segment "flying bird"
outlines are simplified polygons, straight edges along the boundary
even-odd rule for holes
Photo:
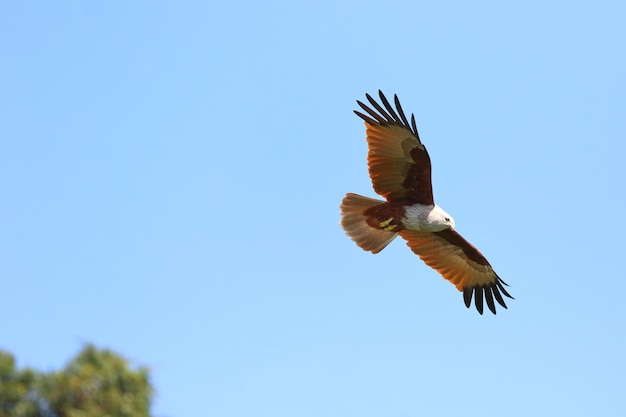
[[[365,95],[371,107],[357,100],[358,104],[365,113],[354,110],[355,114],[365,121],[368,150],[368,170],[375,192],[386,199],[385,201],[348,193],[341,203],[341,225],[349,237],[360,247],[375,254],[381,251],[398,235],[407,241],[408,247],[429,266],[437,271],[463,293],[465,305],[469,308],[473,297],[476,309],[482,315],[484,300],[491,313],[496,314],[495,302],[507,309],[503,296],[513,299],[504,287],[506,283],[499,277],[480,251],[456,232],[454,219],[434,202],[431,179],[431,163],[429,155],[419,137],[413,113],[409,124],[396,94],[394,98],[395,110],[381,91],[378,90],[383,107],[368,94]]]

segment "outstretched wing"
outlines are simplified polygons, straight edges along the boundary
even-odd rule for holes
[[[505,283],[495,272],[484,256],[470,243],[454,230],[447,229],[439,232],[420,232],[408,230],[400,231],[400,235],[407,241],[407,245],[429,266],[437,271],[446,279],[456,286],[458,290],[462,291],[466,307],[470,307],[473,295],[475,300],[475,306],[481,315],[483,311],[483,299],[485,300],[490,311],[496,315],[494,299],[503,307],[507,308],[502,295],[514,299],[504,288]]]
[[[391,201],[406,201],[428,205],[434,205],[431,181],[431,162],[425,147],[420,141],[416,126],[414,115],[411,115],[411,125],[407,120],[397,96],[393,96],[397,113],[379,89],[379,94],[384,107],[380,106],[370,95],[366,94],[368,100],[374,110],[361,102],[357,102],[367,115],[358,111],[354,112],[365,121],[368,146],[368,162],[369,172],[375,192]]]

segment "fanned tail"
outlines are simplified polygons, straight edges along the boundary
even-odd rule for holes
[[[383,201],[366,197],[351,193],[348,193],[340,205],[341,213],[341,225],[348,236],[360,247],[375,254],[379,252],[387,246],[398,234],[398,233],[376,229],[367,224],[366,220],[367,216],[364,215],[364,211],[370,208],[383,204]]]

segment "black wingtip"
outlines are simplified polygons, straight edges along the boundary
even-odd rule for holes
[[[394,94],[394,102],[397,109],[399,113],[403,123],[406,126],[410,126],[410,125],[403,110],[399,100],[398,96]]]
[[[503,281],[500,277],[496,275],[496,282],[495,284],[500,291],[507,297],[513,299],[514,299],[506,290],[504,287],[504,285],[509,286],[506,282]]]
[[[373,125],[377,124],[377,122],[373,119],[356,110],[353,111],[353,112],[362,119],[366,122]]]
[[[473,288],[464,288],[463,292],[463,296],[465,304],[467,308],[470,308],[472,299],[473,292]]]
[[[463,296],[466,307],[470,308],[473,297],[474,299],[474,303],[478,312],[482,315],[484,310],[484,302],[486,302],[488,308],[494,315],[497,314],[496,307],[496,302],[505,309],[508,309],[503,297],[502,294],[511,299],[515,299],[504,289],[504,285],[509,285],[496,276],[496,282],[484,287],[477,285],[478,286],[463,289]]]
[[[475,306],[478,312],[482,315],[483,313],[483,288],[481,287],[476,287],[475,290]]]
[[[369,104],[369,106],[358,100],[357,101],[358,105],[367,113],[367,116],[359,112],[354,112],[368,123],[383,125],[381,126],[394,125],[405,128],[411,132],[419,139],[414,115],[411,114],[410,123],[400,104],[398,96],[394,93],[394,98],[395,110],[394,108],[381,90],[379,88],[378,92],[382,106],[368,93],[364,94]]]
[[[490,288],[485,288],[484,291],[485,295],[485,299],[487,303],[487,305],[490,311],[494,314],[496,314],[496,311],[493,297],[492,292]]]

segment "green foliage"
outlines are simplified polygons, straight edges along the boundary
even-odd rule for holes
[[[147,368],[130,369],[127,360],[109,350],[100,350],[88,344],[64,369],[55,372],[41,373],[28,369],[22,371],[16,370],[14,357],[10,353],[0,352],[0,417],[150,417],[149,409],[153,393]]]
[[[15,358],[9,353],[0,351],[0,417],[29,417],[40,416],[39,409],[33,390],[36,379],[36,373],[29,369],[18,371],[15,366]]]

